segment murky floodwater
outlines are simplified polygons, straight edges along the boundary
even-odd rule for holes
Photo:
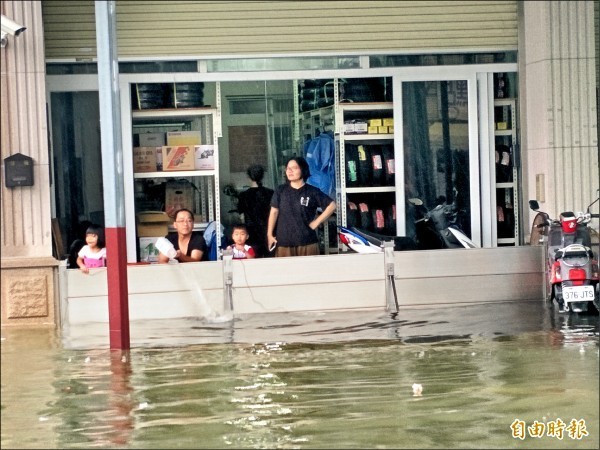
[[[131,323],[132,347],[131,352],[109,352],[107,325],[73,327],[63,336],[44,330],[2,330],[2,395],[1,448],[515,448],[599,448],[599,315],[578,316],[561,315],[537,302],[448,308],[441,310],[403,310],[397,317],[371,312],[278,314],[240,317],[229,323],[207,323],[192,319]],[[414,395],[413,384],[422,385],[422,395]]]

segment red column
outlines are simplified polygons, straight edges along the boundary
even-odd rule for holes
[[[107,263],[107,270],[110,344],[110,349],[130,349],[129,317],[128,304],[128,286],[126,252],[126,233],[124,227],[114,228],[107,227],[105,230],[106,235]]]

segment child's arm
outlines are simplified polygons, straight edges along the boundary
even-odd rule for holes
[[[82,272],[88,274],[89,272],[89,270],[85,265],[83,258],[80,256],[78,256],[77,260],[77,264]]]

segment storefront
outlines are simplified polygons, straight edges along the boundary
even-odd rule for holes
[[[172,178],[192,186],[194,207],[202,222],[217,218],[227,226],[236,220],[234,192],[248,184],[243,170],[250,160],[267,166],[267,186],[282,182],[280,164],[318,133],[332,133],[336,148],[336,223],[352,221],[352,204],[370,211],[357,219],[387,232],[411,233],[405,198],[416,194],[428,203],[442,196],[460,202],[462,227],[483,247],[528,245],[531,214],[523,205],[530,198],[539,198],[551,214],[590,203],[598,180],[597,76],[597,2],[351,2],[269,2],[121,2],[116,2],[120,80],[128,261],[140,261],[138,213],[150,210],[163,210],[170,173],[137,171],[134,156],[140,134],[201,130],[201,145],[212,146],[214,167],[174,173]],[[85,221],[102,222],[104,209],[100,149],[100,133],[93,2],[9,2],[2,2],[2,13],[27,27],[27,31],[3,48],[3,97],[10,99],[2,108],[3,159],[18,152],[33,158],[35,186],[3,189],[2,293],[3,323],[54,323],[52,272]],[[190,108],[144,108],[131,97],[135,87],[158,84],[168,85],[202,83],[202,106]],[[375,99],[354,102],[344,94],[370,94],[372,85],[384,86]],[[362,174],[356,155],[360,146],[372,164]],[[18,287],[43,285],[43,289],[23,291]],[[57,237],[62,237],[65,248],[57,252]],[[42,270],[44,283],[22,282],[39,278]],[[337,251],[332,241],[322,251]]]
[[[267,170],[265,185],[272,187],[283,182],[282,166],[289,155],[305,155],[304,144],[321,132],[330,135],[337,150],[332,162],[335,188],[330,190],[340,206],[330,229],[356,221],[355,208],[366,208],[358,225],[382,234],[410,235],[411,225],[405,198],[417,196],[432,207],[440,195],[459,206],[461,227],[482,246],[520,245],[518,191],[516,96],[516,66],[514,53],[463,55],[412,56],[413,66],[403,66],[404,58],[377,56],[367,59],[330,57],[332,66],[343,64],[340,68],[321,70],[302,70],[311,60],[297,57],[295,70],[197,73],[190,72],[122,73],[120,86],[129,262],[141,260],[140,237],[135,234],[140,212],[169,210],[168,192],[179,188],[202,225],[217,219],[226,227],[236,221],[234,192],[242,190],[248,183],[244,170],[252,163],[261,163]],[[49,64],[47,77],[57,184],[55,195],[56,215],[65,221],[64,228],[76,229],[77,221],[102,219],[101,177],[84,175],[101,166],[97,123],[96,78],[89,75],[49,75],[58,68]],[[198,168],[190,154],[183,171],[158,170],[140,165],[139,147],[174,145],[166,133],[196,131],[199,139],[190,145],[208,145],[214,153],[211,167]],[[333,235],[325,251],[339,251]],[[158,142],[148,142],[148,135],[160,135]],[[80,171],[65,175],[64,166]],[[350,167],[359,167],[357,174],[348,173]],[[70,116],[76,124],[66,128]],[[509,231],[503,223],[510,218]]]

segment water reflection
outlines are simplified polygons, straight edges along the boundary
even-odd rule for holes
[[[2,448],[476,448],[598,448],[599,328],[598,316],[561,315],[539,303],[527,303],[403,311],[395,318],[376,312],[308,313],[239,317],[230,324],[214,324],[191,320],[153,321],[132,324],[132,351],[124,352],[109,351],[107,331],[90,326],[59,337],[41,330],[2,330]],[[572,419],[584,419],[589,435],[579,439],[546,437],[517,440],[511,436],[511,423],[516,420],[548,422],[559,418],[567,423]],[[414,383],[423,386],[422,396],[413,395]]]

